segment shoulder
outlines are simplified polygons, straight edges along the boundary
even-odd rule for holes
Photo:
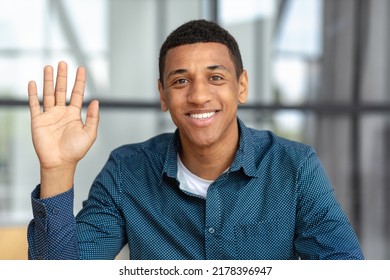
[[[263,146],[267,146],[270,148],[275,148],[282,151],[289,153],[293,152],[294,153],[304,153],[302,154],[312,153],[314,150],[310,145],[300,142],[282,137],[278,135],[273,132],[266,130],[259,130],[251,128],[246,128],[251,135],[256,143],[260,143],[262,147]]]
[[[257,130],[252,128],[248,128],[246,133],[251,135],[249,137],[253,144],[253,148],[255,156],[260,161],[268,160],[274,164],[283,163],[284,165],[288,165],[298,167],[300,166],[311,157],[316,157],[316,153],[314,149],[309,145],[279,136],[274,133],[270,131],[264,130]]]

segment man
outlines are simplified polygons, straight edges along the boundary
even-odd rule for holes
[[[89,195],[76,219],[73,215],[73,181],[77,163],[86,153],[96,138],[98,122],[98,102],[94,101],[88,106],[86,121],[82,123],[80,115],[85,83],[85,70],[79,67],[69,106],[65,104],[67,68],[64,62],[59,63],[56,84],[54,88],[52,67],[45,67],[43,109],[41,113],[35,83],[29,82],[29,98],[31,113],[33,142],[41,165],[41,182],[33,192],[32,199],[34,217],[28,229],[29,255],[30,259],[114,259],[123,246],[129,245],[131,259],[363,259],[355,233],[336,200],[329,182],[314,151],[308,146],[280,138],[269,132],[249,129],[237,117],[238,104],[246,102],[248,93],[248,76],[243,67],[238,45],[232,36],[218,25],[204,20],[196,20],[184,24],[170,34],[160,49],[158,86],[162,111],[169,111],[177,129],[176,133],[159,135],[143,143],[126,145],[113,151],[108,161],[92,185]]]

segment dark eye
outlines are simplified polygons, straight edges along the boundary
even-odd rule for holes
[[[210,80],[215,81],[219,81],[223,79],[222,77],[217,75],[214,75],[210,77]]]
[[[183,78],[177,80],[173,83],[176,84],[181,84],[188,83],[188,80]]]

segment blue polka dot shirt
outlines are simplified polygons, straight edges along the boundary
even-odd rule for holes
[[[129,258],[134,259],[349,259],[364,259],[357,238],[347,218],[335,198],[333,190],[315,152],[308,146],[278,137],[270,132],[251,129],[238,120],[240,131],[239,147],[231,167],[210,185],[206,199],[181,191],[177,177],[177,154],[180,147],[178,132],[160,135],[142,143],[122,146],[112,152],[106,164],[93,183],[88,198],[83,204],[83,208],[75,218],[73,214],[73,189],[67,192],[51,198],[39,199],[39,185],[32,193],[33,218],[28,227],[29,259],[114,259],[123,246],[129,246]]]

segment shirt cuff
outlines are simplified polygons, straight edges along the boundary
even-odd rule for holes
[[[52,197],[46,198],[43,199],[39,198],[40,194],[40,184],[32,191],[31,198],[33,214],[34,219],[44,219],[54,215],[55,216],[60,214],[68,216],[69,214],[73,217],[74,194],[74,190],[73,186],[70,190]]]

